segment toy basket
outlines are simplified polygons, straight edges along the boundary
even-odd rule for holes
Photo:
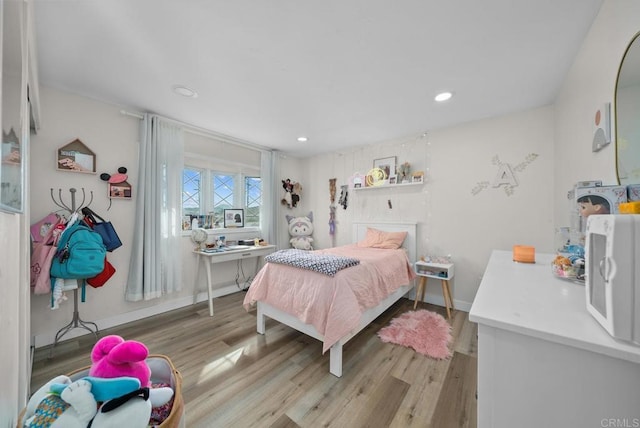
[[[161,424],[156,426],[160,428],[185,428],[184,406],[184,402],[182,394],[182,377],[180,373],[174,366],[171,360],[166,356],[158,354],[148,355],[147,362],[151,371],[151,379],[152,383],[165,383],[170,385],[174,391],[174,401],[169,415]],[[89,366],[73,371],[67,375],[74,381],[89,375],[88,374],[90,367]],[[25,410],[20,413],[18,421],[17,428],[23,428],[23,424],[22,420]]]

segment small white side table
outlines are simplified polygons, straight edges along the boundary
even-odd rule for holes
[[[454,264],[450,263],[451,264],[432,263],[423,261],[417,261],[414,265],[415,272],[420,278],[414,303],[414,310],[416,309],[418,301],[424,299],[426,288],[427,278],[441,279],[443,298],[448,318],[451,318],[451,310],[455,310],[449,286],[449,281],[454,275]]]

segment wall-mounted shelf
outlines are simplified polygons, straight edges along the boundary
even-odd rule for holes
[[[359,187],[355,187],[352,189],[356,191],[365,190],[381,189],[392,188],[401,188],[415,186],[421,186],[425,184],[424,182],[410,182],[412,183],[394,184],[385,184],[377,186]]]

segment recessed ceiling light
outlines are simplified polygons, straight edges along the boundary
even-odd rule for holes
[[[438,102],[441,102],[449,100],[453,95],[452,92],[444,92],[437,94],[434,99]]]
[[[307,142],[308,140],[308,138],[303,136],[299,137],[297,139],[298,142]]]
[[[188,98],[197,98],[198,96],[197,92],[194,90],[190,88],[180,85],[174,85],[172,89],[175,93]]]

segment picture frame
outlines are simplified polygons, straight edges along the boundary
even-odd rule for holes
[[[108,194],[109,198],[120,199],[132,199],[132,186],[126,181],[118,183],[109,183],[108,190]]]
[[[424,176],[422,175],[413,175],[412,178],[412,182],[415,183],[423,183],[424,181]]]
[[[397,159],[395,155],[390,157],[375,159],[373,162],[373,167],[378,168],[384,171],[385,175],[385,180],[392,176],[396,176],[396,161]]]
[[[224,209],[224,228],[239,228],[244,227],[244,209]]]
[[[388,182],[390,183],[388,184],[396,184],[397,182],[397,176],[395,175],[391,175],[393,176],[389,176]]]
[[[363,181],[366,177],[359,173],[356,173],[351,177],[350,182],[351,186],[352,184],[352,188],[361,188],[363,185]]]

